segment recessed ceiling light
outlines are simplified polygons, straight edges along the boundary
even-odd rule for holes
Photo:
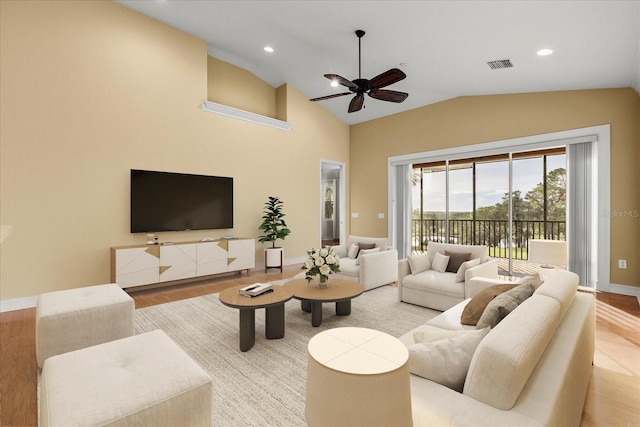
[[[542,49],[537,51],[537,55],[541,56],[545,56],[550,55],[553,53],[553,50],[546,48]]]
[[[269,53],[273,53],[274,51],[274,49],[270,46],[266,46],[264,47],[264,51],[265,51]]]

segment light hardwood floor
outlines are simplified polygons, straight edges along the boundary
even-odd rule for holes
[[[637,298],[606,293],[597,293],[596,332],[596,350],[593,373],[585,404],[581,426],[640,426],[640,307]],[[35,309],[27,309],[0,314],[0,426],[37,426],[37,366],[35,356]],[[270,270],[267,274],[253,271],[250,276],[234,274],[196,283],[131,292],[137,308],[218,292],[231,286],[262,281],[277,280],[291,277],[300,271],[299,266],[288,266],[282,274],[277,270]]]

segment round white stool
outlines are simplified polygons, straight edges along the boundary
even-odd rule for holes
[[[309,341],[305,415],[308,426],[409,426],[413,425],[411,402],[408,360],[408,351],[405,345],[396,338],[382,332],[365,328],[347,327],[327,330],[316,335]]]

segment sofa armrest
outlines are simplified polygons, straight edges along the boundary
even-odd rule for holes
[[[493,259],[474,267],[467,269],[465,273],[465,298],[469,298],[473,296],[468,293],[470,291],[469,286],[469,281],[473,278],[478,277],[490,279],[498,279],[498,260]]]
[[[397,270],[398,268],[398,275],[397,279],[398,287],[398,300],[402,302],[402,281],[406,276],[411,274],[410,267],[407,259],[403,259],[398,261]]]
[[[359,282],[364,285],[366,290],[385,285],[397,281],[398,277],[398,271],[397,267],[398,259],[398,253],[396,249],[389,250],[371,253],[359,256]]]

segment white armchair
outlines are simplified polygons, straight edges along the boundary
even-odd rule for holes
[[[472,292],[477,292],[470,282],[473,278],[480,277],[490,279],[498,279],[498,261],[486,256],[487,247],[478,245],[463,245],[429,242],[427,254],[413,256],[398,262],[398,299],[402,301],[442,311],[447,310],[465,299],[470,298]],[[459,264],[452,271],[440,270],[435,266],[434,257],[438,253],[444,256],[450,255],[451,259],[457,254],[467,255],[467,260]]]
[[[340,258],[340,272],[335,274],[334,277],[354,281],[362,284],[368,290],[396,282],[398,277],[398,251],[387,246],[387,238],[378,238],[355,236],[349,236],[346,244],[331,247]]]

